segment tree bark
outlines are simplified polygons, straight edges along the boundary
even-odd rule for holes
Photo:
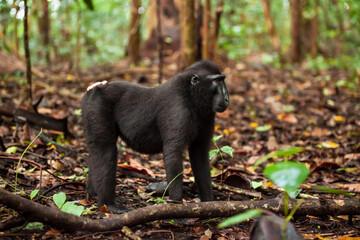
[[[27,0],[24,0],[24,12],[25,10],[24,19],[24,47],[25,51],[26,67],[27,88],[27,97],[28,105],[32,110],[32,83],[31,64],[31,59],[29,47],[29,42],[28,37],[29,39],[28,24],[28,11]]]
[[[211,14],[211,1],[209,0],[205,0],[204,7],[204,12],[203,16],[204,16],[203,22],[202,41],[202,58],[204,59],[208,59],[209,57],[209,44],[210,32]]]
[[[141,6],[141,0],[131,0],[130,4],[131,12],[130,21],[129,34],[128,49],[127,56],[128,54],[129,63],[137,64],[140,59],[140,24],[141,16],[138,12],[138,10]]]
[[[49,12],[48,1],[46,0],[42,0],[41,10],[40,15],[38,20],[38,24],[41,37],[44,47],[45,57],[48,64],[50,64],[50,38],[49,34],[50,30],[50,21]]]
[[[162,19],[161,18],[161,0],[156,0],[156,6],[157,24],[157,37],[158,55],[158,59],[159,63],[158,64],[158,83],[161,84],[162,80],[162,67],[163,63],[162,56],[162,38],[161,23]]]
[[[209,59],[211,60],[215,60],[217,49],[217,41],[219,32],[221,15],[222,15],[224,2],[222,1],[224,0],[218,0],[216,10],[215,17],[211,31],[211,39],[209,43]]]
[[[280,40],[276,32],[276,30],[271,14],[271,10],[270,1],[268,0],[261,0],[263,11],[266,23],[266,25],[270,34],[271,40],[274,50],[280,53]]]
[[[291,22],[290,32],[291,36],[290,57],[291,62],[294,63],[300,63],[301,59],[301,43],[302,15],[302,1],[300,0],[290,0]]]
[[[195,34],[195,4],[194,0],[185,0],[185,23],[184,36],[185,46],[184,51],[185,57],[184,61],[185,65],[185,68],[189,66],[193,63],[195,62],[196,56]]]

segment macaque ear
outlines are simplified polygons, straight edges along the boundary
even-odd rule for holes
[[[194,74],[191,79],[191,83],[192,85],[196,85],[199,81],[199,76],[195,74]]]

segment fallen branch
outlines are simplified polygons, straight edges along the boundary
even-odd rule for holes
[[[0,188],[0,202],[10,208],[22,213],[24,217],[32,221],[41,221],[59,229],[63,229],[67,231],[75,231],[96,232],[114,230],[120,230],[124,226],[131,226],[162,219],[189,218],[204,218],[227,217],[251,209],[260,208],[268,210],[275,213],[283,213],[282,199],[278,198],[274,199],[257,201],[226,201],[178,204],[166,204],[151,206],[134,210],[120,215],[113,215],[108,219],[95,220],[77,216],[62,212],[57,209],[48,207],[16,195]],[[360,214],[360,199],[344,199],[340,200],[305,200],[296,213],[298,215],[311,215],[315,216],[334,215],[356,215]],[[295,202],[290,202],[289,210],[295,205]]]
[[[37,126],[42,127],[48,129],[55,130],[63,132],[65,136],[70,137],[72,136],[67,127],[67,118],[59,119],[57,119],[37,113],[31,112],[20,108],[16,109],[9,109],[5,107],[1,106],[0,107],[0,115],[2,115],[12,117],[17,121],[28,122]]]

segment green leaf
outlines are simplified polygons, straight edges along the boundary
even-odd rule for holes
[[[287,149],[281,150],[274,152],[274,155],[277,157],[288,157],[304,151],[306,149],[294,147],[292,147]]]
[[[272,126],[270,125],[262,125],[264,126],[260,126],[256,127],[256,131],[261,132],[265,132],[271,129]]]
[[[348,196],[352,196],[356,194],[348,192],[338,189],[330,188],[326,187],[313,185],[312,188],[318,190],[331,193],[335,194],[339,194]]]
[[[72,214],[78,216],[80,216],[82,213],[84,209],[84,206],[78,206],[76,205],[72,202],[67,202],[62,206],[61,211]]]
[[[218,135],[220,136],[216,136],[212,138],[212,141],[215,142],[219,140],[219,139],[223,137],[223,135]]]
[[[5,152],[9,154],[15,154],[17,151],[17,147],[16,146],[12,146],[12,147],[7,148]]]
[[[75,111],[74,109],[74,114],[78,116],[81,116],[81,109],[76,109]]]
[[[296,191],[292,192],[288,192],[288,194],[291,198],[295,199],[300,193],[302,190],[303,189],[297,189]]]
[[[40,189],[36,189],[32,191],[30,195],[30,198],[31,200],[38,194],[39,190]]]
[[[209,159],[212,159],[215,155],[219,153],[220,150],[218,149],[212,149],[214,150],[210,150],[209,153]]]
[[[228,146],[223,146],[220,150],[225,153],[226,153],[232,157],[233,159],[233,155],[232,151],[233,151],[232,147]]]
[[[288,157],[304,151],[306,149],[294,147],[292,147],[287,149],[276,151],[277,152],[272,152],[262,157],[255,162],[254,167],[255,168],[261,164],[265,161],[270,158],[277,157]]]
[[[261,209],[253,209],[236,215],[228,218],[222,222],[217,225],[217,228],[222,228],[230,226],[236,224],[240,223],[249,219],[255,217],[259,215],[263,212]]]
[[[55,204],[59,207],[60,210],[64,204],[66,200],[66,196],[65,193],[61,192],[57,194],[54,194],[53,196],[53,200]]]
[[[262,183],[260,180],[259,182],[255,181],[250,181],[251,187],[255,189],[261,186],[262,184]]]
[[[291,161],[286,161],[282,162],[279,162],[275,164],[268,165],[264,170],[264,175],[277,185],[283,188],[288,192],[295,192],[301,184],[305,181],[309,174],[308,168],[303,164]]]
[[[26,229],[30,230],[43,229],[44,226],[43,223],[39,222],[31,222],[27,224],[25,228]]]

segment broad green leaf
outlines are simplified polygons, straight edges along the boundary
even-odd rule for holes
[[[303,189],[297,189],[296,191],[292,192],[288,192],[288,194],[291,198],[295,199],[300,193],[302,190]]]
[[[259,181],[260,182],[254,181],[249,182],[251,183],[251,187],[255,189],[261,186],[263,184],[261,183],[263,182]]]
[[[263,212],[261,209],[253,209],[236,215],[228,218],[222,222],[217,225],[217,228],[222,228],[230,226],[236,224],[240,223],[249,219],[255,217],[259,215]]]
[[[72,202],[67,202],[62,206],[61,211],[72,214],[78,216],[80,216],[84,209],[84,206],[78,206],[76,205]]]
[[[218,135],[220,136],[216,136],[212,138],[212,141],[215,142],[219,140],[219,139],[223,137],[223,135]]]
[[[301,148],[293,147],[290,148],[273,152],[270,153],[262,157],[255,162],[254,167],[255,168],[261,164],[268,159],[274,157],[288,157],[304,151],[306,149]]]
[[[7,148],[5,152],[9,154],[15,154],[17,151],[17,147],[16,146],[12,146],[12,147]]]
[[[39,190],[40,189],[36,189],[32,191],[30,195],[30,198],[31,200],[38,194]]]
[[[209,153],[209,159],[212,159],[215,155],[219,153],[219,149],[212,149],[214,150],[210,150]]]
[[[53,200],[55,204],[59,207],[60,210],[64,204],[66,200],[66,196],[65,193],[61,192],[53,195]]]
[[[223,152],[229,154],[233,159],[233,155],[232,151],[233,151],[232,147],[228,146],[223,146],[220,150]]]
[[[43,223],[39,222],[31,222],[27,224],[25,228],[26,229],[30,230],[43,229],[44,226]]]
[[[274,152],[274,155],[277,157],[288,157],[304,151],[306,149],[294,147],[292,147],[287,149],[281,150]]]
[[[262,125],[264,126],[260,126],[256,127],[256,131],[261,132],[265,132],[271,129],[272,126],[270,125]]]
[[[338,189],[330,188],[321,186],[317,186],[313,185],[312,188],[318,190],[331,193],[335,194],[339,194],[348,196],[352,196],[356,194],[348,192]]]
[[[295,192],[301,184],[305,181],[309,174],[308,168],[303,164],[291,161],[285,161],[269,165],[264,169],[264,175],[268,178],[274,183],[279,186],[283,188],[288,192]]]

